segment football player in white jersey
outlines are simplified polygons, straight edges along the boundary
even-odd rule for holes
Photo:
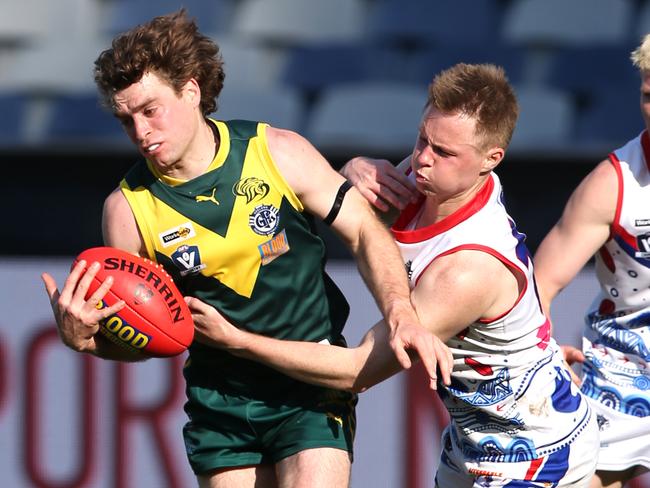
[[[576,275],[591,257],[595,257],[597,277],[602,291],[587,313],[583,338],[583,352],[565,346],[572,358],[583,361],[582,391],[588,396],[597,415],[600,431],[601,447],[597,472],[591,487],[620,488],[629,480],[650,469],[650,252],[650,138],[647,131],[650,126],[650,35],[646,35],[641,44],[631,55],[632,62],[640,71],[640,108],[647,128],[596,166],[584,179],[572,194],[560,219],[541,243],[535,256],[536,274],[542,300],[547,312],[553,299]]]
[[[499,178],[492,171],[503,159],[518,117],[518,104],[502,69],[492,65],[459,64],[439,74],[431,83],[412,155],[399,167],[419,193],[419,198],[403,209],[392,230],[411,280],[411,297],[423,325],[446,342],[455,357],[451,384],[437,387],[452,419],[443,437],[443,449],[435,486],[456,488],[516,486],[587,487],[595,470],[594,450],[598,447],[598,429],[589,405],[571,379],[556,343],[550,336],[550,326],[536,294],[532,264],[522,236],[504,208]],[[193,298],[188,298],[200,340],[270,365],[298,379],[336,388],[362,391],[400,370],[381,322],[367,333],[358,347],[348,349],[316,343],[286,342],[250,334],[233,327],[213,308]]]

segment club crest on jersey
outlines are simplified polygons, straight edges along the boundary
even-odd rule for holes
[[[169,229],[159,234],[160,241],[163,247],[168,247],[178,242],[183,241],[196,236],[196,233],[192,224],[190,221],[185,223],[171,229]]]
[[[250,215],[249,218],[249,225],[254,232],[259,235],[272,235],[278,227],[280,219],[279,214],[279,209],[271,205],[258,205]]]
[[[242,179],[236,182],[233,186],[232,191],[235,196],[242,196],[246,198],[246,204],[250,203],[254,200],[261,200],[269,193],[270,189],[269,185],[261,179],[254,177],[247,177],[249,178]]]
[[[181,277],[190,274],[197,274],[207,266],[201,262],[198,246],[194,246],[182,245],[171,255],[173,262],[180,270]]]
[[[258,248],[261,258],[261,264],[264,265],[268,264],[281,255],[289,251],[290,247],[286,235],[286,230],[284,229],[271,239],[259,245]]]

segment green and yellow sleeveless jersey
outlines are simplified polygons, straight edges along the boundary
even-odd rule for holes
[[[266,137],[266,124],[247,121],[211,121],[218,131],[220,142],[219,150],[205,174],[188,181],[182,181],[160,175],[149,162],[141,161],[130,170],[121,183],[121,189],[129,202],[149,255],[164,267],[184,294],[197,297],[216,308],[240,328],[275,338],[318,342],[324,340],[334,343],[341,340],[341,333],[350,309],[343,295],[325,272],[325,248],[322,240],[316,235],[312,218],[279,172],[269,153]],[[262,365],[235,357],[226,352],[194,343],[190,349],[190,358],[185,369],[188,386],[195,384],[207,387],[222,386],[244,392],[295,387],[294,381]]]

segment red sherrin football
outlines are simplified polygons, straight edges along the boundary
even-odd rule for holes
[[[112,247],[95,247],[84,251],[75,258],[73,268],[79,260],[85,260],[89,266],[94,261],[100,262],[101,266],[89,288],[86,298],[90,296],[108,276],[113,276],[114,282],[99,307],[111,306],[120,299],[125,301],[124,309],[102,321],[100,332],[116,344],[134,352],[150,357],[165,357],[177,355],[186,350],[193,340],[194,328],[191,314],[180,292],[170,277],[161,266],[149,260]]]

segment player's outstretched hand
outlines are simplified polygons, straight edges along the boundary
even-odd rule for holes
[[[356,157],[347,162],[340,171],[359,191],[372,205],[383,212],[387,212],[391,206],[400,210],[404,208],[411,202],[416,200],[418,194],[413,184],[386,159],[374,159],[363,157]]]
[[[95,352],[97,346],[94,338],[100,327],[99,322],[122,309],[124,305],[124,301],[119,301],[112,306],[100,309],[97,306],[111,287],[113,280],[110,276],[99,286],[95,292],[86,299],[86,295],[90,284],[100,268],[99,262],[92,263],[85,273],[86,262],[82,260],[75,265],[65,282],[63,289],[59,292],[56,282],[52,276],[43,272],[42,277],[52,308],[62,342],[67,346],[77,351],[84,352]]]
[[[390,344],[401,366],[406,369],[410,368],[412,364],[411,356],[415,354],[421,359],[430,379],[430,389],[437,389],[437,367],[440,372],[444,385],[451,385],[451,374],[453,367],[453,357],[451,351],[438,337],[420,325],[412,324],[404,324],[395,329],[391,335]]]
[[[232,324],[220,313],[212,306],[207,304],[199,299],[194,297],[185,297],[185,300],[191,312],[195,327],[195,340],[209,346],[227,349],[238,349],[242,331]]]
[[[582,382],[581,380],[575,373],[571,367],[575,363],[583,363],[585,359],[584,354],[578,349],[572,346],[568,345],[560,345],[564,360],[566,364],[573,382],[577,385],[580,386]]]
[[[579,363],[583,363],[585,359],[584,354],[580,350],[575,347],[568,345],[561,345],[560,347],[562,351],[564,359],[569,365],[571,365],[577,362]]]

